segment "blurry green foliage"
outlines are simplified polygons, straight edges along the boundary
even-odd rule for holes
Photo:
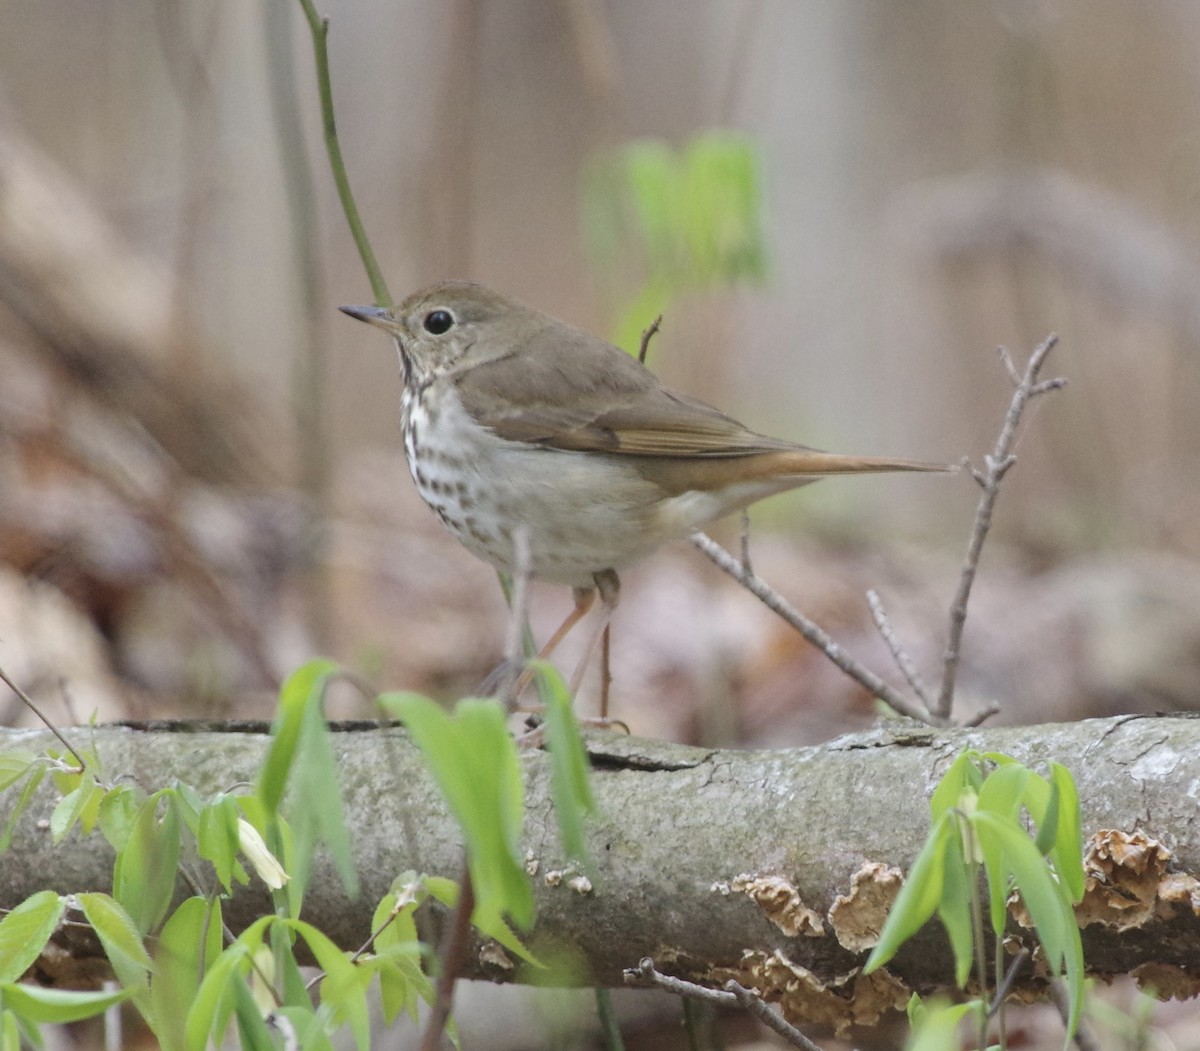
[[[636,354],[642,330],[681,293],[715,286],[762,282],[767,272],[767,255],[762,234],[761,160],[756,141],[745,135],[722,128],[701,132],[679,149],[657,139],[634,140],[600,156],[585,171],[583,194],[583,220],[586,246],[595,272],[606,280],[631,270],[635,260],[645,273],[641,287],[621,309],[613,341]]]

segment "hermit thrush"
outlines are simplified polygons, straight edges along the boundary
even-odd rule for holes
[[[543,650],[545,655],[586,612],[598,588],[607,618],[616,603],[619,571],[664,544],[749,503],[832,474],[891,471],[939,471],[947,467],[908,460],[835,455],[753,432],[715,408],[664,386],[645,366],[615,346],[475,283],[445,282],[413,294],[397,307],[345,306],[343,312],[383,328],[397,341],[403,380],[401,421],[408,467],[422,497],[463,545],[496,568],[573,586],[577,607]],[[517,532],[524,534],[528,565],[517,566]]]

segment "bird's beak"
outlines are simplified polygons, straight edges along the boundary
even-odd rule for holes
[[[357,319],[386,329],[394,329],[394,323],[387,309],[375,306],[340,306],[339,309],[346,314]]]

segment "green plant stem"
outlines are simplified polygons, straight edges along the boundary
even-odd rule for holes
[[[708,1044],[704,1037],[704,1005],[685,997],[682,1001],[683,1024],[685,1037],[685,1045],[688,1051],[709,1051]]]
[[[318,15],[312,0],[299,0],[311,30],[322,119],[323,134],[333,176],[346,219],[373,290],[376,305],[387,308],[394,304],[363,226],[349,182],[337,134],[329,69],[327,43],[329,20]]]
[[[600,1022],[603,1045],[608,1051],[624,1051],[624,1046],[617,1018],[612,1004],[611,993],[607,988],[597,987],[594,991],[598,1018]]]
[[[1007,989],[1001,979],[1004,973],[1004,958],[1003,939],[999,936],[995,939],[993,971],[997,985],[995,997],[995,1015],[997,1022],[997,1043],[1001,1049],[1007,1048],[1006,1029],[1006,1016],[1005,1001],[1007,993]]]
[[[969,884],[973,889],[970,899],[970,907],[973,929],[975,960],[981,1007],[978,1039],[980,1051],[986,1051],[988,1045],[987,1038],[989,1019],[987,1008],[987,970],[983,910],[980,888],[981,864],[972,860],[969,864]],[[965,817],[960,817],[960,822],[966,822]]]

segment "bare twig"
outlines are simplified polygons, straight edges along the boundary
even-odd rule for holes
[[[1001,1009],[1013,984],[1022,966],[1029,960],[1031,953],[1026,949],[1022,948],[1014,958],[1008,968],[988,1008],[987,1018],[994,1017]]]
[[[943,681],[932,713],[938,720],[948,720],[952,707],[968,603],[984,542],[990,529],[994,507],[1002,478],[1017,459],[1012,451],[1018,427],[1030,398],[1067,385],[1065,377],[1039,382],[1038,375],[1047,356],[1057,342],[1057,336],[1052,334],[1030,355],[1023,375],[1019,374],[1007,351],[1001,350],[1001,359],[1017,386],[992,453],[985,457],[985,471],[970,470],[982,491],[957,590],[950,608],[947,642],[943,658]]]
[[[83,773],[87,768],[87,764],[83,758],[53,723],[43,713],[29,695],[16,684],[2,668],[0,668],[0,681],[6,684],[63,745],[75,759],[79,768],[78,773]]]
[[[750,557],[750,518],[748,509],[742,509],[742,516],[740,538],[740,548],[741,564],[746,572],[752,573],[753,569]]]
[[[650,958],[642,958],[638,967],[625,970],[624,977],[627,984],[642,986],[657,986],[675,994],[720,1006],[740,1006],[748,1011],[764,1024],[784,1038],[793,1046],[809,1051],[820,1051],[819,1047],[767,1005],[758,993],[730,980],[725,985],[724,990],[711,989],[658,972]]]
[[[651,340],[659,331],[663,319],[663,315],[659,314],[647,329],[642,332],[638,356],[638,361],[644,365]]]
[[[900,643],[893,629],[877,593],[869,589],[866,595],[875,625],[898,667],[913,690],[928,710],[932,705],[932,699],[929,690],[917,671],[909,655]]]
[[[941,724],[946,721],[917,705],[845,652],[825,631],[798,611],[764,581],[741,564],[722,547],[705,534],[698,531],[691,534],[691,542],[720,568],[794,628],[809,642],[826,655],[835,665],[900,714],[926,723]]]

